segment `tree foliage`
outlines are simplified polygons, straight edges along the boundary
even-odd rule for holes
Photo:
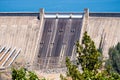
[[[108,68],[109,67],[110,68],[110,72],[116,72],[120,74],[120,44],[119,42],[116,46],[109,49],[109,58],[106,63],[106,67]]]
[[[109,73],[109,71],[107,69],[103,70],[101,70],[102,66],[102,56],[100,52],[99,52],[95,46],[94,42],[92,41],[90,37],[87,33],[88,32],[85,32],[82,40],[82,44],[80,46],[80,44],[77,40],[76,45],[76,51],[78,55],[77,58],[77,64],[70,63],[72,62],[68,59],[70,58],[66,58],[67,75],[67,76],[72,78],[72,80],[120,80],[120,75],[119,75],[116,73]],[[79,67],[80,64],[82,68],[82,70],[80,71],[78,67]],[[62,80],[65,80],[65,78],[62,78]]]
[[[85,32],[83,37],[82,44],[81,46],[77,40],[76,46],[77,48],[76,47],[76,51],[78,54],[78,58],[77,56],[78,60],[78,64],[81,64],[82,68],[82,70],[86,70],[85,69],[92,71],[94,68],[95,72],[101,65],[101,59],[100,61],[101,54],[100,53],[96,48],[94,43],[91,39],[90,36],[87,35],[87,32]]]
[[[28,71],[24,68],[17,69],[13,68],[12,69],[12,80],[39,80],[39,79],[36,74],[30,71]]]

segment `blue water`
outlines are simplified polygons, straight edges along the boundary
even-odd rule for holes
[[[45,12],[79,12],[83,11],[84,8],[89,8],[91,12],[120,12],[120,0],[0,0],[0,12],[39,12],[39,8],[44,8],[45,10]]]

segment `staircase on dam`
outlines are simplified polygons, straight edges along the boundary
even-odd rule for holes
[[[75,18],[76,15],[73,14],[71,18],[70,13],[66,15],[62,14],[58,13],[60,14],[53,14],[55,15],[51,16],[51,18],[49,14],[45,15],[44,14],[44,19],[42,24],[43,30],[41,38],[39,45],[39,49],[38,60],[37,60],[40,65],[39,65],[41,69],[60,67],[65,67],[65,58],[68,57],[72,59],[74,55],[75,56],[76,56],[75,45],[76,41],[79,41],[80,39],[81,30],[82,24],[82,19],[83,21],[82,15],[81,13],[77,14],[77,18],[76,16]]]
[[[20,49],[18,50],[15,48],[8,47],[4,46],[2,47],[1,45],[0,50],[0,68],[6,68],[11,66],[11,65],[19,54],[20,53]]]

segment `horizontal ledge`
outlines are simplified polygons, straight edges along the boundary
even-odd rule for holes
[[[44,18],[82,18],[84,16],[82,15],[59,15],[55,14],[57,15],[44,15]]]

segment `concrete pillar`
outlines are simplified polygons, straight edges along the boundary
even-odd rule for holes
[[[40,44],[39,44],[41,40],[44,28],[43,24],[44,22],[44,9],[42,7],[40,10],[39,17],[40,21],[39,22],[39,29],[38,36],[36,41],[35,52],[34,52],[31,64],[34,65],[36,65],[33,63],[36,63],[38,59],[39,50]],[[33,67],[33,66],[32,65],[32,67]]]
[[[44,9],[42,7],[40,10],[40,15],[39,13],[40,21],[44,16]]]
[[[84,10],[84,15],[85,27],[85,32],[86,30],[89,34],[89,25],[88,27],[89,21],[89,10],[90,9],[86,8]]]
[[[82,38],[85,31],[87,31],[88,33],[89,29],[89,25],[88,27],[89,21],[89,9],[87,8],[84,9],[83,18],[82,25],[80,38],[79,41],[80,39],[80,43],[82,43]]]
[[[58,19],[58,12],[56,15],[56,19]]]
[[[70,15],[70,20],[72,17],[72,12]]]
[[[89,9],[87,8],[84,9],[84,14],[86,18],[89,18]]]

